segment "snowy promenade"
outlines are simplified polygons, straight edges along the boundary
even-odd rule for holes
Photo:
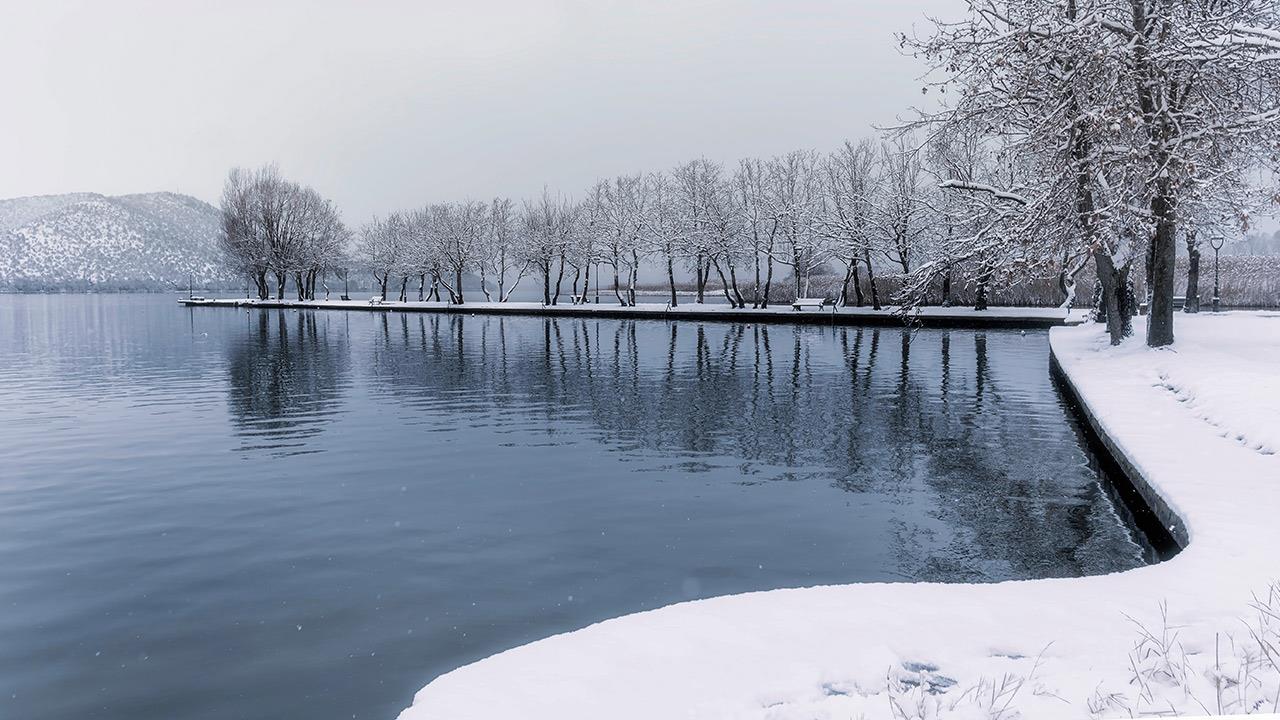
[[[1265,600],[1269,584],[1280,576],[1280,313],[1230,313],[1177,317],[1175,348],[1149,351],[1138,336],[1113,349],[1095,324],[1052,331],[1052,352],[1105,435],[1174,513],[1185,521],[1190,545],[1169,562],[1106,576],[969,585],[919,584],[862,584],[767,591],[684,603],[615,619],[516,648],[438,677],[419,692],[400,720],[487,718],[796,718],[993,717],[1060,718],[1119,717],[1176,709],[1186,715],[1243,711],[1257,699],[1274,699],[1280,679],[1274,667],[1252,666],[1244,683],[1241,660],[1252,640],[1244,622],[1254,623],[1253,593]],[[1131,658],[1142,623],[1158,640],[1164,631],[1159,603],[1166,602],[1176,642],[1148,644]],[[1268,637],[1280,639],[1279,618]]]
[[[711,321],[832,324],[839,325],[903,325],[903,317],[890,308],[878,311],[865,307],[857,307],[795,310],[788,305],[763,309],[734,309],[725,304],[696,304],[688,300],[672,309],[664,303],[640,303],[632,307],[622,307],[614,303],[564,304],[545,306],[538,302],[467,302],[461,306],[442,302],[391,302],[373,305],[366,300],[319,300],[315,301],[222,299],[189,301],[184,299],[180,303],[187,306],[242,307],[398,312],[431,312],[464,314],[661,319],[679,319]],[[967,307],[925,307],[908,314],[920,326],[982,328],[986,327],[1041,328],[1079,324],[1086,318],[1087,310],[1068,311],[1057,308],[995,307],[980,312]]]

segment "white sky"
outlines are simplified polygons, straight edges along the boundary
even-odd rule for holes
[[[700,155],[723,161],[805,147],[830,150],[846,137],[859,137],[920,100],[920,64],[899,54],[892,33],[922,26],[924,15],[960,13],[962,0],[905,0],[885,3],[824,0],[634,2],[546,0],[511,2],[281,0],[274,2],[0,0],[0,197],[85,191],[113,194],[173,189],[216,203],[227,169],[276,161],[285,174],[336,200],[351,225],[373,214],[440,200],[534,195],[545,185],[578,195],[597,177],[664,168]]]

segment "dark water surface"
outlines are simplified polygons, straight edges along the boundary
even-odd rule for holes
[[[992,580],[1099,573],[1143,565],[1149,552],[1118,514],[1049,378],[1046,333],[933,331],[588,320],[180,308],[167,296],[0,296],[0,718],[138,720],[181,718],[392,718],[433,676],[501,650],[610,617],[692,598],[779,587],[861,581]]]

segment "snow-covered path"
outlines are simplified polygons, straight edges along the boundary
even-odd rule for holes
[[[1186,525],[1191,545],[1169,562],[1107,576],[976,585],[866,584],[776,590],[690,602],[612,620],[507,651],[441,676],[422,689],[400,720],[431,718],[835,718],[968,717],[1043,718],[1115,717],[1174,707],[1187,714],[1243,709],[1256,699],[1275,697],[1280,679],[1273,666],[1249,667],[1253,679],[1234,688],[1222,677],[1240,676],[1254,592],[1263,595],[1280,572],[1280,312],[1178,316],[1176,347],[1153,352],[1138,338],[1111,349],[1098,326],[1054,329],[1051,339],[1054,354],[1108,437]],[[1142,623],[1159,640],[1165,628],[1159,607],[1165,601],[1178,638],[1163,648],[1153,641],[1131,657]]]

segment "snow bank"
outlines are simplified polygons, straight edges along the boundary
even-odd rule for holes
[[[1179,337],[1175,352],[1161,354],[1155,366],[1162,386],[1222,435],[1240,442],[1246,447],[1270,454],[1280,452],[1280,355],[1274,345],[1259,341],[1255,324],[1246,314],[1228,313],[1217,322],[1193,324],[1191,332]],[[1280,313],[1259,313],[1279,324]]]
[[[1105,433],[1190,528],[1191,545],[1170,562],[1111,575],[977,585],[869,584],[777,590],[695,601],[615,619],[510,650],[435,678],[399,718],[770,718],[1015,717],[1040,718],[1116,717],[1174,708],[1185,715],[1241,709],[1258,699],[1274,697],[1280,678],[1247,656],[1251,599],[1280,576],[1280,454],[1274,454],[1280,431],[1280,314],[1230,313],[1177,318],[1178,344],[1172,349],[1149,351],[1138,337],[1112,349],[1096,325],[1053,330],[1053,353]],[[1254,623],[1264,637],[1280,638],[1277,628]],[[1280,612],[1280,597],[1257,599]]]

